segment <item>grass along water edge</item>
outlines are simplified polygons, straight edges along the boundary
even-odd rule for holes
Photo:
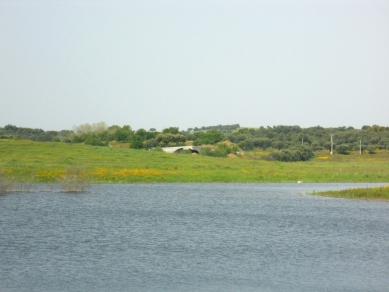
[[[354,188],[343,190],[326,191],[318,192],[313,192],[309,194],[315,195],[337,198],[356,199],[361,200],[370,200],[389,201],[389,185],[383,187],[361,188]]]

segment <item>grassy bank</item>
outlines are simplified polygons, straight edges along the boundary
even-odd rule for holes
[[[0,169],[8,179],[20,181],[47,182],[55,182],[63,175],[66,168],[73,166],[82,166],[89,180],[96,183],[166,182],[295,182],[299,181],[308,182],[389,182],[389,152],[385,150],[374,155],[365,154],[361,156],[354,153],[347,155],[335,155],[331,156],[323,152],[308,162],[290,162],[286,163],[242,158],[237,159],[219,158],[178,154],[170,154],[125,148],[97,147],[77,144],[51,143],[43,143],[24,140],[0,140]]]
[[[372,200],[389,201],[389,185],[384,187],[364,188],[351,189],[334,191],[314,192],[313,195],[317,195],[329,197],[353,199]]]

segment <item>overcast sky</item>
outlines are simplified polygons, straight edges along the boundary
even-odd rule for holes
[[[129,125],[134,129],[155,127],[158,131],[170,126],[178,126],[181,130],[193,127],[238,123],[242,126],[252,127],[280,125],[321,126],[325,127],[346,126],[360,127],[375,124],[389,127],[389,0],[345,1],[340,0],[306,1],[144,1],[10,1],[0,0],[0,127],[11,124],[21,127],[40,128],[47,130],[72,129],[74,125],[104,121],[109,125]]]

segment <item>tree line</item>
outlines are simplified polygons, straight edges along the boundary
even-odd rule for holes
[[[181,146],[187,141],[193,141],[193,145],[220,145],[218,152],[206,150],[204,154],[215,156],[224,156],[230,153],[235,153],[240,150],[247,151],[256,149],[265,150],[271,150],[270,159],[285,161],[309,160],[315,151],[331,149],[331,135],[333,139],[333,149],[339,153],[346,154],[353,150],[368,150],[371,154],[377,149],[389,149],[389,128],[376,125],[370,126],[364,126],[360,129],[349,127],[326,128],[319,126],[304,128],[297,126],[288,126],[282,125],[270,127],[248,128],[239,127],[239,124],[231,125],[222,125],[188,129],[180,131],[178,127],[172,127],[166,128],[159,132],[154,128],[133,130],[129,125],[120,126],[116,125],[109,126],[103,122],[93,124],[84,124],[76,126],[72,130],[52,131],[45,131],[41,129],[24,128],[8,125],[0,129],[0,139],[27,139],[35,141],[51,141],[69,143],[82,143],[97,146],[108,146],[110,142],[129,143],[129,147],[135,149],[152,149],[158,147]],[[228,142],[229,146],[220,146],[224,141]]]

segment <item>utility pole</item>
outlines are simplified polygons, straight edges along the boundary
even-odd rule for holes
[[[331,150],[330,154],[333,155],[333,135],[331,135]]]
[[[361,145],[361,139],[360,142],[360,156],[362,154]]]

